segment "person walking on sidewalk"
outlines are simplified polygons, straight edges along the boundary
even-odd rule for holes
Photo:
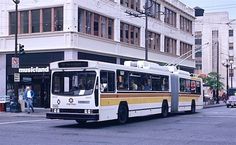
[[[33,105],[33,100],[34,94],[33,89],[32,91],[30,86],[27,86],[25,91],[24,94],[24,99],[27,105],[27,112],[29,115],[30,111],[30,107],[32,110],[32,112],[34,112]]]

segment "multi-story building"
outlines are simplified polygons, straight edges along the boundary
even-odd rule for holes
[[[20,55],[20,87],[23,88],[26,84],[31,84],[36,93],[38,103],[42,105],[44,101],[42,96],[45,91],[49,94],[50,78],[50,74],[49,63],[58,60],[81,59],[89,59],[121,64],[126,60],[136,60],[145,58],[145,30],[146,26],[144,17],[134,17],[127,14],[126,11],[138,14],[144,10],[145,0],[52,0],[48,1],[42,0],[28,0],[20,1],[18,16],[18,22],[16,22],[15,15],[15,5],[13,1],[9,0],[1,0],[0,5],[0,71],[1,75],[0,80],[1,84],[0,89],[0,94],[7,94],[12,91],[14,82],[12,64],[11,60],[14,55],[15,28],[18,24],[18,43],[24,45],[25,54]],[[192,48],[194,48],[194,10],[177,0],[152,0],[148,0],[149,13],[148,16],[148,34],[146,39],[148,42],[147,46],[148,50],[148,60],[159,63],[177,63],[183,69],[193,72],[194,67],[194,58]],[[177,58],[187,52],[190,52],[192,56],[179,64],[180,59]]]
[[[227,12],[214,12],[212,13],[206,13],[202,16],[196,17],[195,26],[195,38],[196,54],[195,59],[196,57],[196,73],[202,74],[206,75],[211,72],[217,72],[217,65],[218,63],[219,73],[223,79],[223,81],[226,87],[227,78],[226,73],[227,73],[225,65],[221,64],[227,62],[229,65],[229,76],[228,83],[230,87],[236,86],[236,80],[233,75],[234,69],[231,70],[230,67],[234,68],[235,59],[234,59],[236,52],[234,48],[236,48],[236,39],[235,35],[236,25],[235,20],[229,19],[229,16]]]

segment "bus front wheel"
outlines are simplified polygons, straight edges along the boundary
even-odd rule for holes
[[[122,103],[119,105],[118,114],[118,122],[121,124],[123,124],[127,122],[128,120],[128,108],[126,103]]]

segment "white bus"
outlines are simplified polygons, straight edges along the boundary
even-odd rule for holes
[[[125,65],[113,64],[95,61],[81,60],[77,60],[73,61],[61,61],[50,63],[51,75],[51,102],[50,104],[51,112],[46,114],[46,117],[50,119],[56,119],[75,120],[79,123],[84,123],[90,121],[100,121],[113,120],[117,119],[119,123],[126,123],[130,117],[144,116],[156,114],[161,114],[165,118],[170,112],[189,111],[193,113],[198,109],[201,109],[203,105],[202,89],[201,80],[196,78],[193,79],[188,72],[177,70],[172,70],[166,67],[153,63],[142,61],[138,61],[134,62],[130,61],[125,62]]]

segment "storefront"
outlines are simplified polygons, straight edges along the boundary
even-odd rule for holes
[[[27,53],[20,56],[20,66],[19,71],[20,75],[19,92],[19,99],[22,99],[22,96],[24,92],[25,87],[27,86],[31,86],[35,94],[34,101],[34,106],[37,107],[49,107],[50,89],[50,70],[49,65],[50,63],[55,61],[64,60],[64,52],[47,52],[43,53]],[[7,77],[6,75],[7,88],[6,93],[7,91],[7,95],[11,95],[13,92],[13,83],[14,85],[13,71],[14,71],[11,66],[11,59],[13,55],[9,53],[6,57],[6,70]]]

